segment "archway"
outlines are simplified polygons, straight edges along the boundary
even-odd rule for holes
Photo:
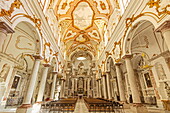
[[[6,72],[4,82],[5,80],[5,85],[8,87],[5,87],[4,95],[2,95],[2,102],[8,106],[13,106],[22,104],[23,99],[25,94],[26,94],[27,88],[26,86],[28,85],[31,72],[33,67],[34,61],[33,55],[40,53],[41,53],[40,47],[41,43],[40,39],[37,32],[36,33],[36,28],[29,23],[27,22],[21,22],[17,24],[14,29],[15,33],[8,35],[7,39],[6,39],[4,45],[3,43],[3,48],[1,48],[2,53],[1,54],[5,57],[1,58],[3,59],[3,62],[0,62],[0,68],[2,73],[1,74],[4,72]],[[4,81],[0,82],[3,83],[3,82]]]
[[[131,54],[134,56],[133,57],[131,61],[133,62],[133,68],[135,72],[136,78],[136,80],[138,84],[138,88],[140,92],[141,101],[144,103],[157,105],[156,104],[160,104],[160,96],[161,92],[159,90],[159,84],[165,84],[163,83],[165,82],[161,83],[158,79],[157,73],[158,74],[155,69],[156,67],[156,62],[160,59],[162,59],[164,67],[165,68],[169,67],[165,61],[167,59],[163,56],[161,56],[161,54],[166,53],[168,53],[167,45],[165,43],[164,39],[160,33],[156,33],[155,30],[155,28],[151,22],[147,21],[141,21],[138,23],[133,27],[132,28],[125,43],[126,43],[125,50],[126,54]],[[166,82],[167,78],[167,76],[166,78],[164,74],[164,77],[163,77]],[[131,93],[129,89],[128,93],[129,91],[128,95],[132,94]],[[161,91],[165,92],[167,91],[163,90]],[[127,85],[126,84],[128,90],[128,83]]]

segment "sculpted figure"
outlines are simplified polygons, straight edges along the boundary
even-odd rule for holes
[[[0,73],[0,82],[5,82],[7,76],[9,71],[9,66],[6,64],[4,64]]]

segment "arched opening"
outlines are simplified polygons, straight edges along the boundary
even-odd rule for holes
[[[14,29],[15,33],[8,35],[7,38],[4,43],[2,48],[0,48],[2,52],[1,54],[4,56],[3,61],[4,62],[0,62],[1,74],[1,83],[8,87],[4,87],[0,88],[1,89],[3,89],[5,93],[4,94],[0,96],[0,99],[3,99],[3,102],[7,108],[9,106],[16,107],[22,104],[23,99],[26,93],[27,93],[27,89],[30,78],[30,74],[31,74],[34,62],[34,59],[32,55],[34,55],[38,53],[42,53],[40,51],[40,43],[41,41],[39,39],[37,31],[36,33],[36,28],[31,25],[30,23],[26,22],[19,22]],[[7,59],[12,59],[10,60]]]

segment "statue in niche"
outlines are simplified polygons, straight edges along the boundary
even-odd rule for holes
[[[9,65],[5,64],[4,64],[0,73],[0,82],[5,82],[10,68]]]
[[[144,75],[147,86],[148,87],[152,87],[152,84],[151,79],[149,73],[145,73]]]
[[[79,78],[78,84],[78,88],[83,88],[83,78]]]
[[[80,62],[79,66],[78,67],[78,75],[84,75],[85,70],[84,72],[84,66],[83,62]]]

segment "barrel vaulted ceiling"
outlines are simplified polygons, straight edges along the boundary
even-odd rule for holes
[[[107,23],[110,17],[113,12],[114,7],[113,3],[109,0],[58,0],[58,2],[55,8],[55,13],[57,18],[59,22],[59,30],[60,42],[65,46],[65,50],[67,54],[69,54],[74,51],[81,50],[85,51],[89,51],[95,55],[98,48],[98,46],[103,39],[104,37],[104,32],[105,34],[104,28],[107,27]]]

